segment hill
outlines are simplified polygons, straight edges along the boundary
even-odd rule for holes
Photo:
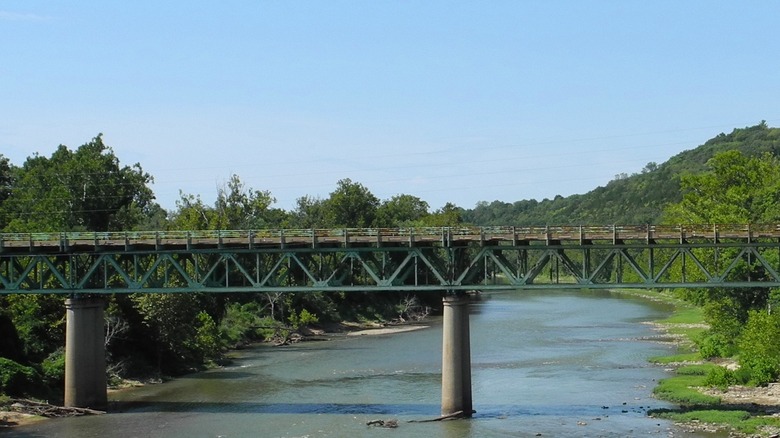
[[[767,153],[780,157],[780,128],[770,128],[764,121],[757,125],[733,130],[730,134],[721,133],[694,149],[679,153],[660,165],[651,162],[638,174],[624,175],[587,193],[566,197],[558,196],[553,199],[535,200],[523,200],[512,203],[497,201],[491,203],[481,202],[473,209],[463,211],[463,219],[467,222],[482,226],[497,225],[521,225],[634,224],[659,223],[664,208],[668,203],[679,202],[681,198],[680,177],[687,173],[697,173],[705,170],[707,161],[716,154],[729,150],[738,150],[749,157]]]

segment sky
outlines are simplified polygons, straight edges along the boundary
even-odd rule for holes
[[[648,162],[660,163],[719,134],[765,121],[772,127],[780,126],[780,1],[605,1],[271,0],[185,1],[0,1],[0,153],[19,166],[32,154],[50,156],[61,143],[74,150],[100,133],[124,166],[138,163],[154,177],[153,189],[161,206],[173,210],[181,193],[199,195],[208,205],[215,201],[217,190],[235,173],[250,189],[271,191],[278,208],[292,210],[301,196],[326,198],[345,177],[364,185],[381,200],[408,193],[428,202],[433,211],[448,202],[470,209],[478,202],[536,200],[587,192],[625,173],[640,172]]]

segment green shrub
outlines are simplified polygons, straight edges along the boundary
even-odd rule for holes
[[[780,337],[780,317],[776,314],[770,314],[763,310],[749,312],[748,319],[739,342],[740,350],[740,365],[750,373],[750,382],[757,385],[765,385],[776,380],[780,375],[780,345],[777,341]]]
[[[41,378],[37,371],[33,368],[22,365],[12,360],[0,357],[0,392],[13,396],[24,396],[38,391],[41,386]]]
[[[230,347],[236,347],[247,344],[254,341],[263,340],[267,337],[267,327],[272,327],[279,324],[269,318],[261,318],[262,310],[258,303],[254,302],[244,304],[236,303],[231,304],[225,309],[225,314],[220,323],[219,328],[220,336],[225,343]],[[271,328],[270,333],[274,333]]]
[[[64,349],[60,348],[48,356],[41,364],[41,368],[44,380],[49,387],[60,387],[64,385],[65,367],[65,358]]]
[[[715,366],[707,375],[704,382],[706,386],[716,387],[725,390],[730,386],[745,383],[742,379],[742,375],[736,372],[720,366]]]
[[[309,325],[319,322],[319,321],[316,315],[311,313],[307,309],[302,309],[298,314],[292,309],[289,318],[291,326],[296,330],[302,327],[306,327]]]
[[[736,352],[735,342],[722,334],[707,331],[702,334],[702,336],[696,338],[695,342],[699,349],[699,352],[702,358],[709,359],[717,357],[732,357]]]
[[[194,352],[202,359],[216,359],[220,358],[223,349],[219,331],[217,326],[212,317],[206,311],[200,311],[196,318],[196,330],[193,348]]]

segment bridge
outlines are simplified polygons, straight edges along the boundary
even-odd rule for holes
[[[384,229],[342,229],[28,233],[0,234],[0,293],[50,293],[66,295],[66,405],[98,407],[106,405],[102,294],[128,293],[329,292],[401,291],[443,294],[444,313],[442,414],[472,411],[467,292],[540,288],[727,288],[780,287],[780,224],[734,225],[691,225],[400,228]]]

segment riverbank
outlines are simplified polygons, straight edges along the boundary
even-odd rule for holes
[[[409,332],[428,328],[431,326],[425,325],[398,325],[400,326],[383,327],[371,328],[352,331],[347,332],[347,336],[369,336],[388,335]]]
[[[41,416],[19,412],[7,411],[0,411],[0,429],[27,425],[35,423],[47,419]]]
[[[704,361],[697,351],[694,339],[708,328],[700,308],[677,298],[669,291],[648,291],[620,290],[614,292],[671,305],[673,310],[668,318],[648,323],[661,333],[658,342],[668,342],[674,345],[678,351],[674,355],[652,358],[651,362],[663,365],[676,374],[672,377],[661,380],[653,392],[656,397],[680,405],[678,409],[650,412],[649,415],[672,420],[688,431],[727,432],[729,437],[780,437],[780,382],[763,387],[731,386],[727,388],[706,387],[704,382],[708,373],[718,367],[733,368],[739,366],[732,360]]]
[[[18,399],[2,396],[0,399],[0,429],[31,424],[49,418],[58,418],[72,416],[102,414],[106,412],[83,408],[69,408],[60,406],[52,405],[46,402],[27,399]]]
[[[374,336],[389,335],[426,329],[431,326],[418,322],[409,322],[390,325],[377,323],[342,323],[316,329],[304,329],[297,342],[318,341],[327,340],[332,337],[345,336]],[[51,416],[43,415],[36,409],[32,409],[28,406],[13,399],[5,397],[0,397],[0,429],[28,425],[48,419]],[[158,384],[172,379],[155,377],[143,380],[125,379],[118,384],[110,386],[107,390],[109,394],[128,389]],[[60,407],[40,402],[52,409],[56,409]]]

